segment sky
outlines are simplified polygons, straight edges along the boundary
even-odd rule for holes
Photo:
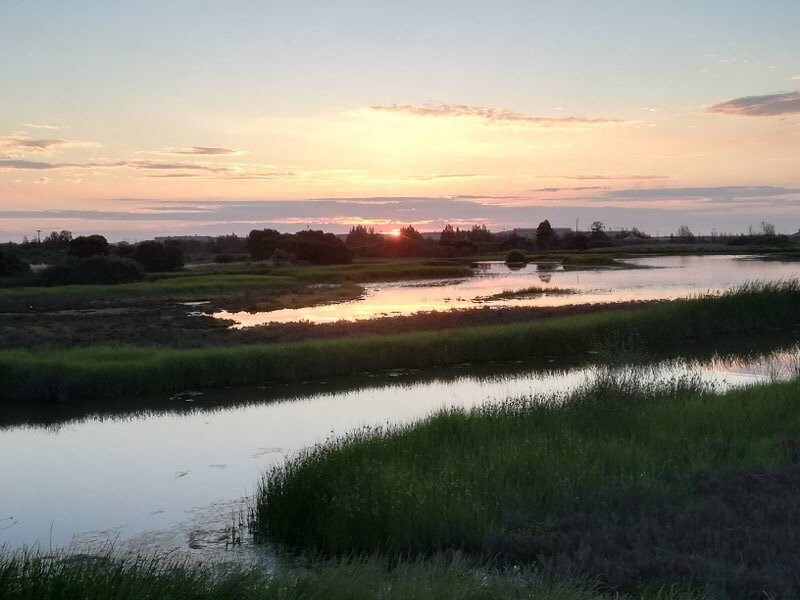
[[[800,229],[800,1],[717,0],[338,1],[198,0],[1,0],[0,13],[0,241],[34,237],[37,229],[106,234],[111,239],[144,239],[160,235],[240,233],[267,226],[288,232],[309,227],[341,232],[360,222],[386,231],[408,223],[424,231],[483,223],[493,229],[533,226],[547,217],[556,226],[586,226],[594,220],[664,235],[687,223],[696,233],[745,231],[767,220],[787,234]]]

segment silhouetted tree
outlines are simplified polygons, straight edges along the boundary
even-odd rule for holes
[[[536,244],[539,249],[546,249],[550,247],[553,241],[554,234],[549,220],[544,220],[538,225],[536,233]]]
[[[443,229],[440,235],[439,242],[442,245],[451,245],[455,242],[457,237],[456,232],[451,224],[447,224]]]
[[[69,255],[78,258],[87,258],[91,256],[103,255],[107,255],[109,251],[109,244],[105,237],[97,234],[86,236],[79,236],[69,241],[68,251]]]
[[[139,244],[134,248],[133,255],[134,260],[142,265],[146,271],[153,272],[159,272],[174,271],[183,267],[183,255],[180,249],[176,247],[165,245],[159,242],[153,241],[146,241]]]
[[[281,234],[277,231],[273,229],[266,229],[262,230],[251,230],[246,241],[247,248],[254,260],[264,260],[269,256],[277,249],[281,239]]]
[[[30,266],[24,262],[15,254],[0,249],[0,277],[13,276],[20,276],[30,273]]]

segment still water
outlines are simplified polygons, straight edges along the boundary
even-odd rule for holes
[[[341,303],[255,313],[221,311],[213,316],[233,320],[236,326],[243,327],[275,323],[302,321],[320,323],[412,314],[421,311],[440,311],[488,306],[552,306],[644,300],[672,299],[733,288],[747,282],[758,281],[764,282],[795,278],[800,274],[800,263],[754,260],[749,257],[731,256],[660,256],[624,260],[634,269],[604,268],[573,270],[554,263],[532,263],[515,271],[499,261],[478,263],[473,277],[467,279],[367,284],[362,299]],[[545,289],[549,287],[568,288],[577,293],[566,295],[538,295],[534,297],[497,300],[485,300],[489,296],[506,291],[516,291],[534,286]]]
[[[157,406],[120,414],[85,414],[77,418],[62,418],[48,425],[10,424],[0,429],[0,546],[11,548],[33,545],[84,549],[110,540],[136,549],[185,550],[204,560],[236,555],[226,549],[230,529],[265,470],[301,449],[364,426],[394,425],[412,422],[444,407],[470,407],[507,398],[545,395],[572,390],[597,374],[594,366],[553,365],[507,364],[456,367],[434,373],[394,372],[361,379],[271,388],[221,391],[161,399]],[[657,380],[694,371],[720,388],[791,376],[796,372],[800,351],[796,348],[749,359],[711,358],[700,363],[664,362],[648,367],[642,375]]]

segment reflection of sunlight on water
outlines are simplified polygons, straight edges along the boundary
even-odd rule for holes
[[[665,257],[661,256],[626,260],[633,265],[659,267],[648,269],[597,268],[585,270],[565,270],[552,263],[532,263],[518,270],[510,270],[505,264],[497,262],[477,263],[474,277],[463,280],[443,280],[365,284],[366,295],[357,300],[332,304],[254,313],[224,311],[216,313],[215,317],[233,320],[238,327],[290,322],[328,323],[343,320],[362,320],[386,316],[408,315],[421,312],[474,308],[478,306],[503,307],[546,307],[582,304],[667,299],[673,299],[708,292],[716,292],[752,281],[774,281],[798,276],[797,264],[774,261],[741,260],[738,256],[695,256]],[[579,293],[567,295],[544,295],[479,302],[479,299],[503,292],[524,289],[532,286],[570,288]]]

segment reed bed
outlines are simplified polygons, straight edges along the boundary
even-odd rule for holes
[[[586,498],[598,499],[627,490],[665,495],[681,492],[695,474],[707,469],[778,464],[789,460],[779,441],[796,437],[800,431],[799,381],[751,387],[719,395],[687,383],[666,388],[643,386],[634,377],[623,381],[604,379],[558,402],[520,400],[465,411],[449,410],[418,424],[385,430],[365,430],[303,452],[265,476],[259,495],[257,520],[263,532],[292,546],[332,553],[369,552],[415,553],[454,548],[480,552],[489,532],[516,523],[541,531]]]
[[[317,340],[280,344],[265,344],[189,349],[102,346],[56,350],[9,350],[0,352],[0,401],[17,400],[68,401],[76,397],[82,400],[113,398],[267,382],[295,382],[397,368],[421,368],[475,362],[575,355],[602,348],[631,349],[640,352],[712,341],[722,336],[744,336],[797,327],[800,285],[796,280],[777,284],[752,284],[722,295],[701,297],[623,310],[607,311],[504,325],[468,327],[447,331],[419,332],[341,340]]]

